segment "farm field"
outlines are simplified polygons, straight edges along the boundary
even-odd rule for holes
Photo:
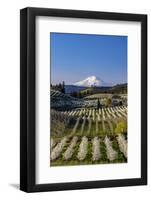
[[[55,122],[51,124],[53,125],[50,131],[53,133],[50,140],[51,144],[50,150],[51,154],[50,162],[52,166],[60,166],[64,165],[66,166],[70,165],[93,164],[118,163],[122,163],[127,162],[127,106],[115,106],[117,107],[98,108],[100,109],[89,108],[75,109],[68,111],[57,111],[53,110],[52,115]],[[57,123],[58,120],[63,123]]]

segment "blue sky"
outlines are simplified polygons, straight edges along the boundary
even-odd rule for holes
[[[71,84],[78,81],[82,80],[90,76],[94,75],[98,77],[105,82],[114,84],[125,83],[127,82],[127,36],[121,36],[101,35],[79,34],[54,33],[53,33],[50,33],[50,55],[51,63],[50,61],[51,82],[54,84],[64,81],[67,84]]]

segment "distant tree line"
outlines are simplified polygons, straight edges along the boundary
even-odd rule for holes
[[[120,97],[116,94],[127,94],[127,85],[122,86],[118,85],[119,86],[115,86],[111,88],[109,87],[91,87],[87,89],[80,91],[74,91],[69,94],[74,97],[81,98],[94,94],[104,93],[109,94],[115,94],[115,98],[119,98]]]
[[[61,83],[57,83],[59,84],[53,85],[51,83],[51,89],[53,89],[59,91],[63,93],[65,93],[65,82],[64,81]]]
[[[75,91],[70,93],[71,96],[79,98],[82,98],[86,96],[94,94],[93,93],[93,91],[88,89],[86,90],[85,90],[77,92]]]

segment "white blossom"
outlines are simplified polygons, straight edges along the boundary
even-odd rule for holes
[[[67,137],[64,137],[61,141],[61,143],[60,141],[52,151],[51,154],[51,160],[53,160],[57,159],[60,155],[60,154],[62,151],[67,141]]]
[[[117,139],[119,146],[120,150],[124,155],[127,159],[127,142],[122,134],[119,134],[117,138]]]
[[[76,122],[72,131],[71,135],[74,135],[75,134],[78,127],[80,121],[80,117],[78,118],[77,118]]]
[[[50,140],[50,147],[51,149],[56,145],[56,141],[52,138]]]
[[[80,144],[78,153],[77,158],[80,160],[84,160],[86,158],[88,145],[88,139],[85,135],[82,139],[82,140]]]
[[[83,122],[81,128],[80,134],[82,135],[83,133],[86,121],[86,117],[84,115],[83,120]]]
[[[92,160],[95,161],[99,160],[101,156],[100,147],[100,139],[97,137],[95,137],[92,141]]]
[[[78,140],[78,137],[76,136],[74,136],[71,141],[71,142],[69,146],[66,150],[63,155],[63,157],[65,160],[69,160],[72,156],[74,151],[74,147],[75,147]]]
[[[101,119],[100,114],[97,114],[97,119],[100,123]]]
[[[112,143],[108,137],[106,136],[104,140],[105,146],[106,146],[106,150],[107,158],[111,161],[115,160],[116,159],[118,154],[117,153],[113,148],[112,145]]]

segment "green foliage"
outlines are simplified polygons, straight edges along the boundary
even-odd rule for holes
[[[64,81],[61,83],[59,83],[55,85],[50,84],[52,85],[50,85],[51,89],[53,89],[59,91],[63,93],[65,93],[65,82]]]
[[[127,132],[127,122],[125,121],[121,121],[119,122],[118,122],[115,129],[115,133],[119,134],[117,133],[123,133]]]

